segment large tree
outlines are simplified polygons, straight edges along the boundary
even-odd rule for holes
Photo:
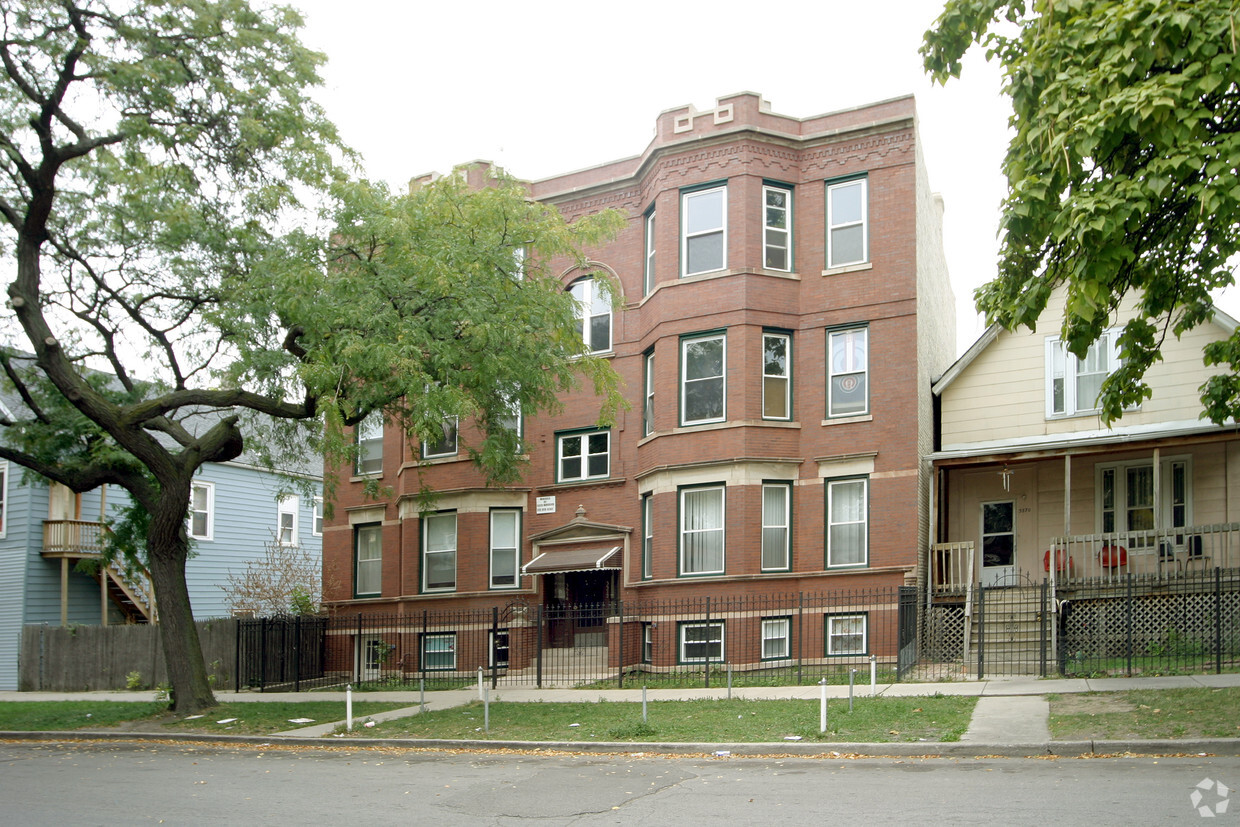
[[[186,518],[194,470],[250,452],[277,466],[321,448],[337,460],[349,455],[348,429],[370,414],[404,425],[415,439],[432,433],[448,415],[474,418],[483,426],[472,455],[494,479],[510,479],[520,466],[515,434],[505,426],[518,406],[528,412],[554,404],[557,393],[586,377],[602,395],[604,417],[617,401],[615,377],[604,363],[584,356],[572,298],[541,267],[553,257],[589,266],[579,250],[616,229],[617,217],[607,214],[567,225],[554,210],[530,202],[519,185],[500,177],[473,191],[456,175],[397,197],[378,186],[344,180],[340,164],[351,157],[308,94],[323,58],[298,43],[299,16],[287,9],[252,9],[245,0],[27,0],[0,5],[0,217],[13,267],[0,357],[12,416],[0,415],[0,456],[80,493],[108,483],[125,489],[132,503],[126,528],[142,528],[176,710],[197,710],[213,704],[185,586]]]
[[[977,43],[1003,66],[1014,132],[1003,167],[1009,186],[1001,222],[1001,254],[997,277],[974,293],[980,310],[1004,327],[1033,326],[1056,286],[1068,287],[1063,335],[1070,351],[1080,357],[1111,323],[1125,293],[1138,300],[1139,316],[1125,324],[1119,338],[1123,365],[1104,384],[1099,406],[1107,423],[1151,394],[1142,377],[1158,358],[1167,335],[1177,336],[1212,317],[1211,292],[1233,283],[1240,241],[1240,62],[1236,62],[1240,11],[1232,0],[950,0],[921,48],[927,70],[940,82],[960,74],[962,56]],[[1217,423],[1240,416],[1240,332],[1206,349],[1205,362],[1221,368],[1201,389],[1206,414]]]

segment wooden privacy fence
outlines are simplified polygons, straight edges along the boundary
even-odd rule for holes
[[[135,681],[142,688],[153,688],[168,681],[157,624],[55,627],[42,624],[23,627],[19,669],[19,690],[24,691],[75,691],[122,690],[130,687],[130,673],[137,673]],[[206,667],[215,689],[233,686],[237,644],[237,620],[225,618],[196,622]]]

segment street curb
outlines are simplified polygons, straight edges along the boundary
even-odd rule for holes
[[[867,757],[967,758],[992,757],[1056,757],[1073,758],[1126,755],[1195,755],[1240,756],[1240,739],[1132,740],[1094,740],[1004,744],[988,744],[973,742],[929,742],[809,744],[798,742],[720,743],[545,742],[468,740],[312,737],[97,731],[0,731],[0,741],[23,741],[53,743],[70,743],[83,741],[196,743],[223,746],[288,746],[363,749],[410,749],[434,751],[500,751],[642,756],[667,755],[703,755],[718,758],[776,756],[835,759]]]

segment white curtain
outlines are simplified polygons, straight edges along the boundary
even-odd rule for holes
[[[723,568],[724,538],[723,523],[723,488],[711,488],[684,491],[682,501],[682,526],[683,568],[686,573],[699,572],[721,572]]]

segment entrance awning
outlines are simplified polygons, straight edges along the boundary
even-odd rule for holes
[[[621,566],[620,552],[621,546],[594,544],[557,547],[543,552],[522,567],[522,574],[539,574],[607,570],[619,570]]]

